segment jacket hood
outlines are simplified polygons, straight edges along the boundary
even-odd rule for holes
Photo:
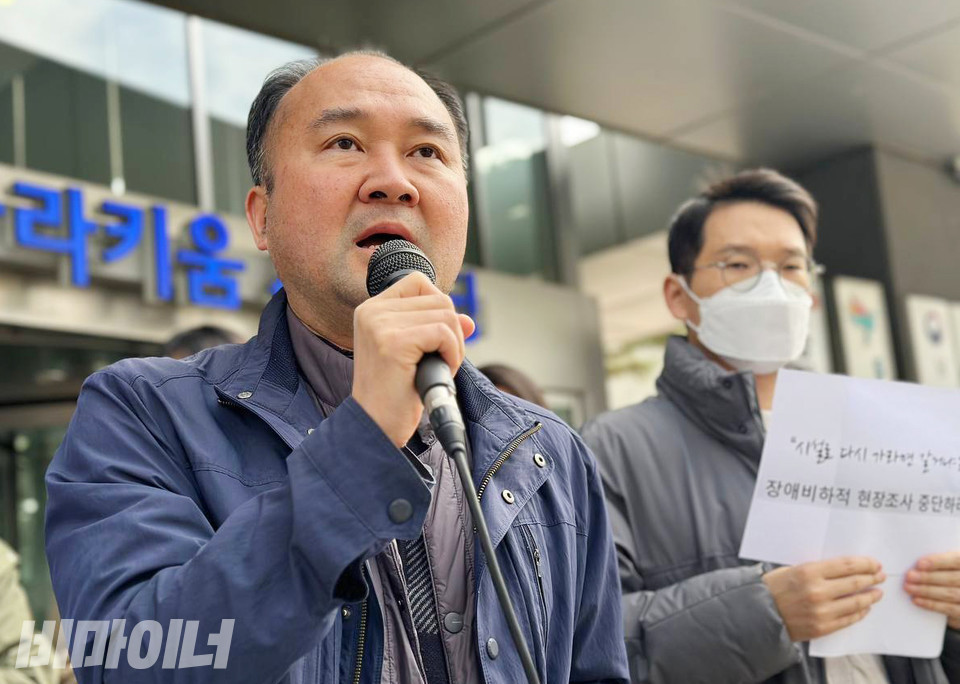
[[[754,375],[748,371],[728,371],[709,359],[702,351],[682,337],[674,336],[668,340],[663,371],[657,382],[658,391],[700,428],[745,456],[753,463],[759,464],[765,433],[756,394]]]

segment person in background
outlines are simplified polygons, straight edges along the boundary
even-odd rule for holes
[[[494,385],[497,389],[543,407],[548,408],[541,389],[530,377],[518,369],[502,364],[488,364],[478,368]]]
[[[221,345],[238,343],[242,341],[239,336],[223,328],[210,325],[206,325],[189,329],[178,333],[162,346],[161,355],[176,359],[182,359],[194,355],[204,349]]]
[[[16,668],[20,645],[23,623],[33,619],[27,597],[20,584],[18,566],[18,556],[4,541],[0,539],[0,684],[52,684],[58,680],[50,667],[36,667]],[[35,641],[31,648],[31,655],[36,655],[40,645]]]
[[[780,568],[743,561],[737,556],[754,487],[778,370],[801,355],[806,341],[815,266],[812,258],[818,213],[814,200],[800,185],[770,169],[748,170],[716,183],[680,208],[669,229],[670,273],[664,284],[664,297],[673,316],[687,325],[687,336],[669,339],[657,396],[633,406],[602,415],[583,428],[583,436],[599,460],[618,553],[628,654],[633,682],[735,684],[766,682],[783,684],[941,684],[960,680],[960,553],[949,553],[921,559],[903,587],[886,585],[881,565],[872,558],[844,557]],[[949,615],[942,658],[930,660],[865,655],[819,660],[807,655],[806,641],[837,631],[862,619],[883,594],[905,589],[920,606]]]

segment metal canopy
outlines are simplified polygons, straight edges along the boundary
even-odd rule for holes
[[[425,65],[462,87],[597,121],[613,128],[731,160],[794,167],[856,145],[876,143],[919,159],[940,162],[960,151],[960,3],[937,0],[807,0],[799,3],[768,0],[327,0],[162,0],[159,4],[330,51],[364,44],[383,48],[401,60]]]

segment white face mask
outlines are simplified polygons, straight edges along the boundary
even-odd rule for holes
[[[783,282],[774,270],[765,269],[756,285],[748,292],[739,292],[727,287],[707,298],[700,298],[692,292],[682,276],[675,277],[690,297],[699,304],[700,322],[699,327],[687,319],[686,324],[695,331],[703,345],[738,370],[748,370],[761,375],[775,372],[801,355],[806,343],[813,299],[805,289],[793,283]]]

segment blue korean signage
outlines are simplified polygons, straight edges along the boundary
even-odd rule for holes
[[[454,290],[449,294],[457,311],[471,317],[476,324],[476,328],[470,337],[466,338],[467,343],[476,341],[480,336],[479,305],[476,283],[476,274],[471,271],[461,272],[457,279]]]
[[[203,213],[196,215],[188,224],[189,248],[173,250],[169,236],[168,211],[162,204],[147,208],[110,199],[102,201],[98,210],[109,219],[105,222],[96,222],[84,214],[84,190],[73,187],[61,190],[30,182],[15,182],[12,187],[14,195],[32,202],[32,207],[11,207],[15,242],[20,247],[68,256],[70,281],[74,286],[86,288],[91,284],[88,243],[98,233],[108,238],[98,258],[106,264],[128,258],[141,244],[149,247],[155,276],[151,285],[155,297],[161,301],[172,301],[174,297],[174,269],[179,266],[186,271],[187,298],[193,305],[230,309],[239,309],[242,302],[237,278],[247,270],[243,261],[224,258],[223,254],[229,247],[230,231],[225,221],[215,214]],[[451,296],[458,311],[477,319],[478,305],[475,273],[465,272],[460,275]],[[283,286],[276,278],[269,286],[271,295]],[[4,217],[9,208],[0,204],[0,217]],[[480,333],[476,331],[470,340],[476,340]]]
[[[245,263],[217,256],[228,247],[229,230],[222,219],[212,214],[199,214],[188,226],[194,248],[171,252],[166,208],[157,204],[148,209],[107,199],[101,203],[100,212],[114,220],[100,225],[84,215],[83,190],[72,187],[63,191],[31,183],[19,182],[12,187],[15,195],[35,202],[36,206],[29,208],[13,208],[14,237],[17,244],[26,248],[67,255],[70,263],[70,280],[76,287],[88,287],[90,283],[87,241],[101,230],[113,243],[99,255],[105,264],[125,258],[145,240],[150,241],[155,271],[155,296],[162,301],[171,301],[174,295],[173,270],[176,263],[186,266],[190,302],[197,305],[231,309],[237,309],[242,305],[235,276],[245,269]]]

